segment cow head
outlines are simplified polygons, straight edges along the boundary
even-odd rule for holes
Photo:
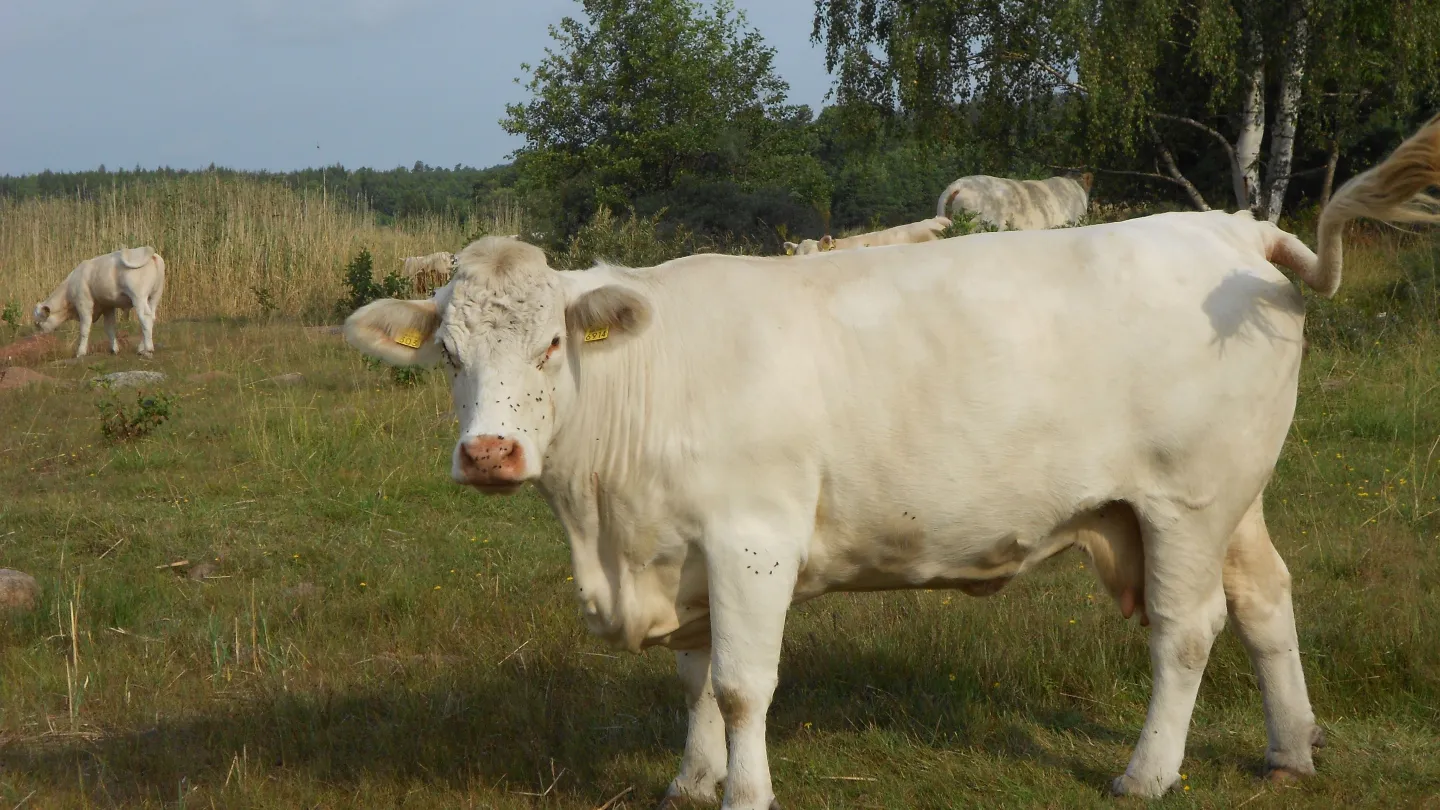
[[[49,333],[56,329],[66,320],[64,313],[53,309],[47,302],[40,302],[33,307],[32,315],[36,329],[43,333]]]
[[[650,321],[650,305],[640,292],[598,272],[558,272],[548,267],[542,250],[524,242],[490,236],[472,243],[457,256],[457,267],[449,283],[428,300],[379,300],[360,308],[347,319],[344,332],[350,345],[391,365],[443,365],[450,377],[460,436],[452,454],[452,475],[456,481],[490,493],[507,493],[540,476],[546,452],[575,397],[578,351],[605,351],[644,330]]]
[[[820,252],[823,248],[821,246],[821,242],[813,239],[804,239],[800,243],[788,242],[784,243],[787,255],[808,255]]]

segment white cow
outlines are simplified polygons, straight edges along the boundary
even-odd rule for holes
[[[928,242],[940,239],[944,230],[950,226],[951,220],[943,215],[882,230],[836,239],[827,234],[819,240],[806,239],[798,243],[785,241],[784,246],[787,255],[806,255],[833,250],[843,250],[879,246]]]
[[[972,212],[978,220],[1001,230],[1033,230],[1053,228],[1075,223],[1085,216],[1088,209],[1088,195],[1093,182],[1093,175],[1086,173],[1077,177],[1059,176],[1042,180],[1017,180],[981,175],[963,177],[950,184],[938,199],[937,214],[943,216],[951,215],[958,210]]]
[[[493,494],[535,483],[569,536],[578,602],[589,629],[622,649],[672,646],[688,696],[690,733],[668,800],[714,800],[722,783],[726,808],[775,807],[766,750],[766,717],[774,689],[788,606],[833,591],[948,587],[986,595],[1069,546],[1084,548],[1124,614],[1148,618],[1154,681],[1149,712],[1128,768],[1111,786],[1116,793],[1158,796],[1177,782],[1194,701],[1213,640],[1230,617],[1256,668],[1270,734],[1266,762],[1277,775],[1313,774],[1312,744],[1320,743],[1299,656],[1288,572],[1268,537],[1261,502],[1293,417],[1303,334],[1304,299],[1272,261],[1328,296],[1340,283],[1342,226],[1353,217],[1432,219],[1412,197],[1440,179],[1439,117],[1379,167],[1347,183],[1321,216],[1319,259],[1299,239],[1245,213],[1174,213],[1084,228],[992,235],[837,253],[824,274],[785,259],[706,255],[638,271],[604,265],[582,272],[555,272],[537,248],[508,240],[480,239],[459,254],[456,276],[430,300],[371,302],[346,320],[347,341],[389,364],[446,364],[461,431],[451,459],[454,480]]]
[[[79,320],[80,332],[76,358],[87,355],[91,323],[103,316],[112,354],[118,353],[119,348],[115,325],[117,311],[134,310],[141,325],[142,337],[138,350],[141,355],[149,356],[154,352],[153,329],[165,282],[165,261],[151,246],[123,249],[82,261],[46,299],[36,304],[33,311],[34,324],[42,333],[49,333],[71,318]]]

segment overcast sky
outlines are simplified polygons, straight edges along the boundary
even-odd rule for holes
[[[503,161],[519,143],[498,127],[506,103],[525,98],[515,81],[522,62],[538,62],[550,41],[546,26],[582,12],[577,0],[27,0],[0,1],[0,175],[124,166],[200,168],[212,163],[233,168],[282,170],[332,164],[386,168],[412,164],[489,166]],[[735,0],[777,53],[778,72],[790,83],[792,101],[818,107],[830,86],[821,52],[809,43],[814,4],[808,0]]]

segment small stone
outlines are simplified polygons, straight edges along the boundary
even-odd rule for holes
[[[166,376],[163,372],[135,370],[109,373],[92,378],[89,383],[92,387],[99,386],[107,386],[113,388],[134,387],[159,384],[166,380]]]
[[[0,569],[0,609],[28,612],[34,610],[39,603],[40,591],[38,583],[32,576],[13,569]]]

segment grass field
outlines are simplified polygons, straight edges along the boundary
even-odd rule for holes
[[[0,564],[34,573],[45,590],[39,610],[0,623],[0,806],[601,808],[651,808],[678,766],[685,711],[669,652],[617,656],[586,634],[577,615],[563,534],[533,491],[491,500],[449,483],[450,400],[438,373],[407,389],[365,363],[336,336],[290,323],[175,322],[162,312],[154,362],[103,355],[36,368],[73,384],[99,371],[145,367],[168,372],[178,412],[151,437],[112,445],[101,438],[96,403],[103,393],[49,384],[0,393]],[[1435,247],[1402,249],[1386,237],[1350,252],[1343,300],[1315,304],[1297,419],[1267,502],[1271,531],[1295,578],[1296,609],[1313,703],[1331,744],[1318,754],[1319,777],[1293,788],[1258,780],[1266,737],[1258,692],[1239,643],[1226,633],[1215,647],[1192,724],[1183,790],[1157,803],[1164,807],[1440,807],[1440,501],[1440,337],[1435,333]],[[938,591],[825,597],[793,611],[770,725],[771,759],[781,803],[794,808],[1110,807],[1103,788],[1124,768],[1150,694],[1145,630],[1125,622],[1072,552],[987,600]],[[283,385],[270,379],[293,371],[303,379]],[[23,334],[0,325],[0,341]],[[185,576],[206,562],[208,577]]]

